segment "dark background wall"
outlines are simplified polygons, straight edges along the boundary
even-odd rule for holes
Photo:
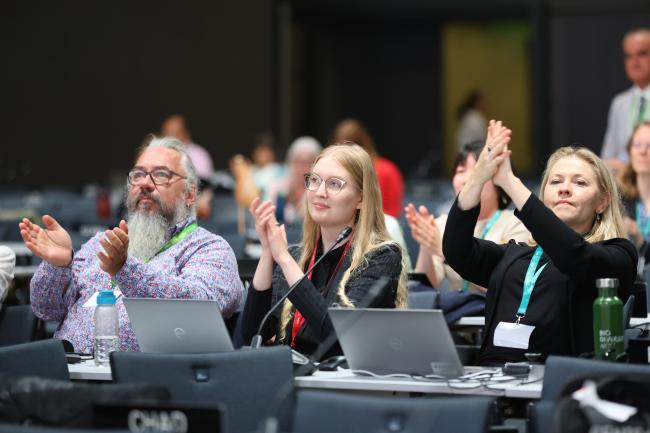
[[[550,148],[576,143],[580,143],[599,153],[605,131],[609,105],[613,96],[631,86],[623,68],[622,43],[623,35],[630,29],[643,26],[650,26],[650,3],[648,3],[645,14],[633,8],[608,8],[582,9],[580,14],[577,10],[558,10],[549,22],[549,93],[550,103],[548,117],[550,128]]]
[[[272,46],[271,1],[249,0],[245,2],[200,1],[194,2],[60,1],[10,2],[3,5],[0,21],[3,32],[0,50],[3,54],[1,112],[2,122],[0,172],[4,188],[19,185],[37,186],[47,183],[77,185],[87,182],[104,182],[112,169],[127,169],[131,164],[135,150],[147,133],[158,131],[163,117],[174,112],[184,112],[189,118],[194,139],[210,151],[218,166],[225,167],[227,157],[236,151],[246,151],[256,133],[272,127]]]
[[[94,2],[54,0],[3,4],[0,20],[1,83],[0,188],[37,187],[47,184],[81,185],[87,182],[106,182],[109,172],[129,168],[135,149],[147,133],[157,131],[164,116],[179,111],[189,116],[194,139],[210,151],[218,167],[225,168],[230,155],[248,150],[256,132],[275,128],[281,149],[298,134],[310,133],[325,141],[335,121],[346,116],[357,116],[368,122],[381,152],[397,161],[406,175],[412,175],[425,157],[441,148],[440,104],[439,25],[447,20],[523,17],[531,22],[531,68],[534,85],[534,151],[539,157],[539,168],[552,148],[578,141],[599,150],[610,97],[628,86],[622,66],[620,41],[625,29],[650,23],[650,0],[492,0],[440,0],[435,2],[420,0],[250,0],[243,2],[216,2],[128,1]],[[277,34],[288,35],[295,49],[290,66]],[[291,69],[294,82],[284,87],[281,75]],[[289,20],[280,20],[278,10],[288,11]],[[429,174],[443,175],[436,169]]]
[[[530,26],[530,65],[533,98],[532,117],[533,133],[532,152],[536,158],[535,169],[525,175],[537,176],[545,164],[546,157],[557,147],[580,142],[599,153],[606,124],[607,109],[614,95],[630,86],[623,69],[621,39],[628,29],[650,25],[650,0],[592,0],[588,2],[577,0],[493,0],[489,2],[471,0],[443,1],[405,0],[398,2],[383,0],[295,0],[294,5],[294,24],[305,38],[300,47],[304,55],[302,112],[296,116],[298,131],[312,131],[326,138],[336,120],[349,115],[359,116],[367,123],[376,140],[380,152],[397,161],[406,175],[427,172],[431,175],[444,175],[439,164],[442,153],[443,129],[440,98],[445,86],[440,69],[440,27],[443,22],[458,21],[475,23],[510,18],[527,20]],[[503,89],[503,98],[508,98],[508,89]]]
[[[436,27],[416,21],[404,20],[397,22],[383,20],[362,22],[334,21],[309,27],[305,34],[305,68],[304,83],[306,90],[303,100],[303,119],[301,132],[316,134],[323,142],[328,140],[335,125],[343,118],[354,117],[361,119],[367,124],[381,153],[402,167],[412,167],[417,164],[417,159],[427,157],[430,150],[441,147],[438,121],[441,115],[440,69],[436,62],[439,56]],[[420,155],[414,158],[416,151]]]

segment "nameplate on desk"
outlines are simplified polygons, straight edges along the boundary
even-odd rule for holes
[[[220,433],[224,431],[224,409],[220,404],[208,405],[179,405],[175,404],[159,405],[136,404],[126,405],[99,404],[93,406],[93,427],[105,429],[126,429],[133,433],[152,432],[150,431],[177,433]]]

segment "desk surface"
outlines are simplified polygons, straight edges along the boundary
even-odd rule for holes
[[[484,326],[485,322],[485,318],[481,316],[477,316],[473,317],[463,317],[453,324],[455,326]],[[632,317],[630,320],[630,325],[635,326],[646,323],[650,322],[650,317]]]
[[[536,399],[540,398],[542,386],[541,381],[523,384],[521,380],[515,380],[506,382],[483,385],[477,381],[470,381],[466,382],[418,380],[410,378],[380,378],[354,375],[348,370],[341,370],[334,372],[317,372],[311,376],[295,377],[295,387],[303,389],[339,390],[349,390],[365,392],[412,392],[432,394],[462,394],[498,396],[513,398]],[[92,359],[75,364],[68,364],[71,379],[76,380],[99,381],[111,381],[112,377],[109,366],[96,366]]]
[[[336,372],[317,372],[311,376],[295,377],[295,384],[297,388],[336,390],[346,390],[380,392],[412,392],[432,394],[452,394],[502,396],[513,398],[540,399],[542,387],[541,380],[524,384],[522,380],[514,380],[500,383],[492,382],[488,385],[483,385],[478,381],[469,381],[463,382],[451,381],[418,380],[410,378],[383,378],[353,375],[349,370],[340,370]]]
[[[112,381],[112,376],[110,366],[99,366],[95,365],[94,360],[90,359],[74,364],[67,364],[71,380],[105,381]]]

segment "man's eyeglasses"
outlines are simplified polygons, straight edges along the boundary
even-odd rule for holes
[[[149,176],[155,185],[169,185],[174,176],[176,176],[182,179],[187,179],[187,177],[179,174],[171,170],[162,168],[157,168],[148,172],[141,169],[133,169],[128,174],[128,182],[132,185],[139,185],[147,181],[146,180],[147,176]]]
[[[331,177],[324,181],[320,176],[314,173],[306,173],[304,176],[305,186],[307,190],[313,191],[317,191],[322,183],[325,182],[325,186],[328,193],[334,195],[339,193],[347,183],[346,181],[335,177]]]

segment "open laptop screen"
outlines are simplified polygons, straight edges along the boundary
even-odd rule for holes
[[[356,371],[366,371],[374,374],[385,375],[401,373],[419,375],[435,374],[447,377],[457,377],[463,374],[463,368],[442,312],[437,310],[365,309],[343,308],[330,308],[329,313],[350,369]]]
[[[210,300],[199,300],[148,298],[124,298],[124,302],[130,322],[142,352],[173,353],[198,353],[221,352],[233,350],[232,343],[219,309],[218,302]]]

